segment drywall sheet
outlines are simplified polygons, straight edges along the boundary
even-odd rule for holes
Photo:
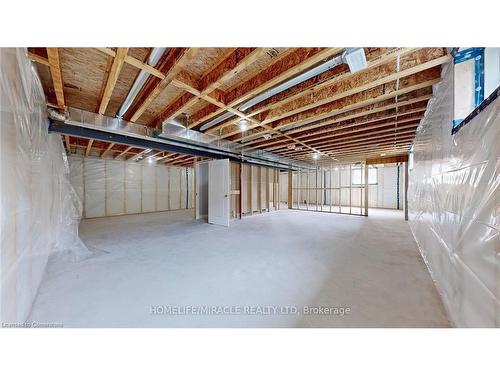
[[[500,153],[498,143],[500,136],[500,101],[496,99],[454,135],[451,134],[453,115],[453,64],[444,67],[443,80],[435,89],[435,96],[430,102],[425,116],[417,130],[414,146],[414,167],[409,176],[409,222],[415,238],[435,280],[452,322],[459,327],[500,327],[500,254],[499,237],[500,219],[499,215]]]

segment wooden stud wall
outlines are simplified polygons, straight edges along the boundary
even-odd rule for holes
[[[241,164],[241,212],[243,216],[275,210],[279,210],[279,169],[256,166],[245,164]]]

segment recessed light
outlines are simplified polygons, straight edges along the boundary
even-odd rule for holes
[[[381,153],[380,156],[385,156],[387,154],[385,153]]]

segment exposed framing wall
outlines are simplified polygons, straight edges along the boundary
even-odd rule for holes
[[[243,216],[258,213],[268,212],[279,209],[280,192],[279,185],[279,170],[277,169],[251,165],[234,163],[240,165],[241,177],[240,191],[241,213]],[[235,167],[234,171],[236,173],[240,172]],[[234,173],[232,167],[231,173]]]
[[[299,171],[290,172],[289,183],[289,197],[288,206],[293,209],[359,215],[367,216],[367,169],[365,164],[347,164],[327,167],[319,167],[313,170]],[[359,185],[353,185],[352,180],[352,174],[353,168],[361,168],[361,173],[362,183]]]

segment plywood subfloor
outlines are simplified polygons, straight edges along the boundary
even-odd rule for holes
[[[233,221],[229,229],[191,220],[193,211],[179,211],[85,220],[81,225],[81,237],[95,253],[91,258],[77,263],[52,258],[31,312],[30,321],[60,323],[67,327],[449,327],[439,296],[400,211],[371,209],[369,218],[292,210],[282,210]],[[151,313],[152,306],[209,306],[296,307],[299,314],[171,315],[156,315]],[[349,315],[303,315],[303,306],[350,307]]]

